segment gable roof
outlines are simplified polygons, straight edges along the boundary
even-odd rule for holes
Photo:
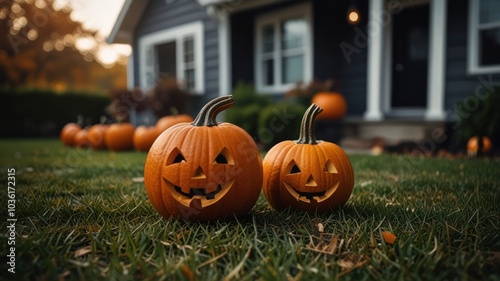
[[[150,0],[126,0],[109,35],[106,39],[106,42],[110,44],[115,43],[128,44],[132,44],[133,40],[133,34],[136,26],[143,14]],[[231,0],[197,0],[201,6],[205,6],[217,4],[230,1]]]
[[[107,39],[106,37],[106,42],[110,44],[114,43],[127,44],[132,44],[133,40],[133,33],[137,24],[142,16],[149,1],[150,0],[143,0],[139,1],[133,0],[126,0]]]

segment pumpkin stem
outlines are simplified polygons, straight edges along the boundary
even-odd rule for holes
[[[103,125],[107,122],[107,117],[103,115],[100,117],[100,124]]]
[[[170,108],[171,115],[175,116],[179,115],[179,111],[176,107],[172,106]]]
[[[314,121],[317,115],[323,111],[323,109],[313,103],[306,111],[303,116],[300,129],[299,138],[296,142],[298,144],[318,144],[314,134]]]
[[[232,107],[235,105],[234,100],[232,95],[227,95],[225,96],[221,96],[212,100],[205,105],[200,111],[195,119],[191,124],[194,126],[217,126],[216,117],[222,111]]]

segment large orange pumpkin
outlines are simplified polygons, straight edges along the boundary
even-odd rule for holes
[[[105,132],[105,141],[107,148],[113,151],[118,151],[131,150],[133,147],[133,139],[135,128],[131,123],[117,123],[109,126],[109,127]]]
[[[477,136],[473,136],[468,140],[467,145],[467,149],[468,155],[473,156],[477,155],[479,150],[479,137]],[[490,151],[492,147],[492,143],[489,137],[483,135],[482,140],[482,148],[481,152],[485,154],[489,152]]]
[[[325,211],[338,208],[346,203],[352,192],[354,181],[354,176],[352,167],[348,157],[340,147],[333,143],[316,140],[313,131],[315,117],[322,111],[317,105],[312,104],[305,113],[302,120],[300,133],[298,141],[283,141],[271,148],[263,160],[264,177],[263,190],[264,194],[272,207],[279,210],[289,207],[293,209],[309,211]]]
[[[137,127],[134,133],[133,139],[133,143],[136,150],[141,151],[149,151],[150,148],[160,133],[156,126],[150,126],[142,125]]]
[[[91,126],[88,131],[88,141],[89,141],[92,148],[92,149],[99,150],[106,149],[105,135],[106,131],[109,127],[109,125],[100,124],[96,124],[96,125]]]
[[[156,139],[147,156],[144,172],[144,182],[149,199],[156,210],[164,217],[182,218],[186,220],[203,221],[239,217],[249,212],[258,199],[262,184],[262,162],[259,151],[251,136],[238,126],[226,122],[217,123],[215,119],[218,113],[235,105],[232,96],[221,96],[206,104],[192,123],[184,123],[178,124],[166,130]]]
[[[78,132],[82,130],[82,128],[76,123],[68,123],[63,127],[61,131],[60,138],[63,144],[70,147],[75,146],[75,137]]]
[[[189,115],[185,114],[178,114],[176,109],[173,115],[164,116],[157,121],[156,126],[160,133],[161,133],[174,125],[185,122],[192,122],[193,118]]]
[[[313,96],[311,102],[323,109],[322,113],[317,116],[317,119],[325,119],[336,120],[341,119],[345,116],[347,109],[347,104],[345,99],[343,95],[339,93],[335,92],[319,92]]]

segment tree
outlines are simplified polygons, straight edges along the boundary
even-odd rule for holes
[[[96,31],[86,30],[80,22],[76,22],[71,19],[71,8],[67,6],[58,8],[54,7],[54,0],[0,0],[0,53],[0,86],[30,86],[49,87],[61,90],[67,88],[106,91],[116,87],[126,87],[125,67],[122,63],[107,67],[96,61],[95,56],[100,45],[104,44],[104,40],[98,37]],[[77,42],[84,39],[96,41],[92,48],[78,50]]]

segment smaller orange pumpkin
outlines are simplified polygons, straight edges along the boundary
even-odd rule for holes
[[[147,123],[146,125],[142,125],[137,127],[134,133],[133,140],[134,148],[139,151],[143,151],[147,152],[150,148],[158,136],[159,136],[160,132],[156,126],[147,126]]]
[[[106,117],[102,116],[100,121],[102,122],[99,124],[94,125],[89,128],[88,135],[88,141],[89,141],[92,148],[93,149],[97,150],[106,149],[106,145],[104,137],[105,135],[106,130],[108,129],[109,125],[105,125],[106,119]]]
[[[74,141],[74,145],[79,148],[87,148],[91,147],[91,144],[88,137],[88,129],[82,129],[75,134]]]
[[[159,132],[161,133],[174,125],[181,123],[187,122],[191,122],[194,120],[190,115],[184,114],[178,114],[178,113],[177,109],[173,108],[171,110],[173,113],[173,115],[169,115],[161,117],[158,121],[157,120],[156,126]]]
[[[115,151],[120,151],[131,150],[133,147],[133,139],[135,128],[131,123],[117,123],[109,126],[105,133],[105,141],[106,145],[110,150]]]
[[[473,136],[468,140],[467,147],[467,151],[470,156],[474,156],[478,154],[479,148],[479,137],[477,136]],[[485,154],[489,152],[492,148],[492,143],[489,137],[483,135],[482,140],[482,148],[481,152]]]
[[[60,138],[63,144],[70,147],[75,146],[75,141],[74,139],[76,134],[81,130],[82,130],[81,125],[83,122],[81,114],[80,116],[79,114],[77,123],[69,123],[65,125],[62,129],[60,134]]]
[[[324,110],[318,115],[316,119],[325,119],[336,120],[341,119],[345,116],[347,109],[347,104],[345,99],[343,95],[337,92],[319,92],[313,96],[311,102],[315,104]]]

